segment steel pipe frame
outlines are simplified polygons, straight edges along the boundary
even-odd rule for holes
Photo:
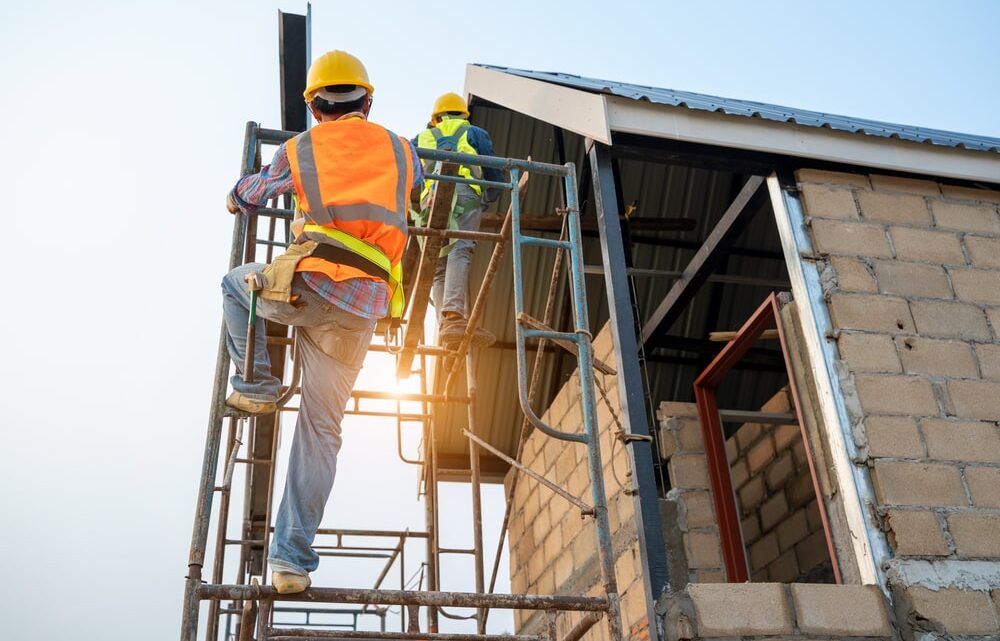
[[[483,593],[485,588],[484,573],[484,552],[482,527],[483,521],[481,499],[481,481],[480,472],[479,445],[474,438],[470,438],[468,445],[472,502],[474,573],[476,592]],[[469,403],[467,409],[468,430],[465,431],[475,436],[476,430],[476,399],[477,391],[474,354],[470,351],[466,355],[465,360],[466,366],[467,392]],[[486,631],[486,610],[480,607],[476,611],[477,631],[478,635],[484,635]]]
[[[309,629],[283,628],[271,628],[267,639],[271,641],[296,640],[304,638],[333,641],[343,639],[364,639],[396,641],[548,641],[548,637],[533,635],[495,635],[448,633],[404,632],[354,631],[333,631],[327,632]]]
[[[514,472],[511,477],[506,495],[504,516],[501,525],[488,589],[488,593],[493,593],[498,576],[501,557],[513,506],[513,498],[521,476]],[[555,303],[555,296],[564,256],[564,252],[559,252],[554,259],[546,299],[542,322],[546,325],[550,325]],[[535,358],[528,393],[528,404],[534,404],[536,399],[543,355],[546,349],[546,342],[543,338],[536,345]],[[519,462],[526,441],[531,432],[532,426],[530,421],[525,417],[522,421],[521,429],[513,460]],[[564,216],[560,238],[564,238],[566,231],[566,220]],[[488,617],[488,609],[484,618]],[[514,466],[515,471],[519,467]]]
[[[521,321],[515,323],[517,342],[518,399],[525,417],[537,428],[549,436],[557,439],[584,443],[587,448],[587,458],[603,588],[606,596],[610,641],[622,641],[622,631],[620,607],[615,568],[615,560],[607,509],[607,499],[596,414],[596,403],[593,370],[593,352],[587,309],[580,218],[575,181],[576,170],[574,163],[566,163],[563,178],[567,215],[569,272],[574,328],[574,332],[550,332],[526,329]],[[584,430],[583,435],[563,432],[546,425],[536,414],[528,401],[525,339],[532,336],[539,338],[558,338],[573,341],[577,347],[577,358],[580,375],[580,390]],[[533,237],[522,237],[518,189],[511,191],[515,319],[519,319],[526,311],[524,307],[522,244],[538,244]],[[512,182],[517,182],[517,169],[511,171]],[[562,247],[559,241],[552,241],[549,246]]]
[[[278,594],[272,586],[229,585],[202,584],[197,591],[197,596],[202,600],[258,600],[262,602],[276,602],[280,601],[321,603],[398,605],[467,607],[471,608],[486,607],[498,609],[550,610],[565,611],[606,612],[609,604],[608,599],[597,597],[542,595],[491,594],[463,592],[380,590],[360,588],[311,588],[297,594]]]
[[[776,293],[771,293],[740,329],[737,334],[704,370],[694,383],[694,391],[708,463],[712,494],[720,535],[727,580],[731,583],[743,583],[749,580],[749,571],[740,519],[736,506],[720,413],[715,393],[716,387],[735,364],[757,341],[767,328],[777,330],[787,373],[794,412],[805,450],[824,533],[836,583],[840,584],[842,580],[836,553],[832,540],[827,513],[806,428],[802,416],[797,387],[792,371],[784,330],[780,321],[779,302]]]
[[[632,470],[632,494],[642,566],[642,575],[650,641],[659,641],[664,632],[654,606],[660,596],[670,588],[668,568],[651,443],[647,438],[651,436],[643,392],[644,388],[638,360],[639,349],[632,310],[632,295],[626,271],[627,265],[618,203],[619,197],[613,174],[610,147],[591,140],[588,155],[590,162],[599,227],[612,336],[619,379],[619,400],[626,433],[646,438],[628,441],[625,447]]]
[[[229,358],[226,346],[226,331],[223,323],[220,329],[220,337],[208,427],[189,555],[182,609],[181,641],[197,641],[199,606],[197,590],[201,583],[210,523],[215,481],[220,450],[224,400],[228,382]],[[251,121],[246,124],[240,176],[248,175],[254,171],[258,157],[258,140],[259,126]],[[246,218],[240,214],[235,214],[234,219],[229,266],[230,270],[240,265],[246,232]]]
[[[185,586],[184,611],[182,619],[182,640],[194,641],[197,637],[198,602],[203,599],[214,600],[207,588],[199,585],[211,515],[212,488],[206,491],[205,486],[213,482],[218,464],[218,450],[221,443],[222,400],[226,387],[225,375],[229,372],[224,343],[221,339],[213,406],[206,442],[206,451],[189,563],[189,572]],[[531,604],[543,598],[544,609],[607,610],[613,640],[620,639],[621,631],[618,598],[610,547],[610,537],[605,504],[602,515],[600,498],[604,496],[599,447],[594,430],[589,445],[593,495],[598,506],[597,515],[603,578],[607,595],[607,599],[593,599],[566,597],[523,597],[510,606],[522,609],[533,609]],[[578,328],[574,338],[582,361],[593,360],[585,316],[581,319],[581,311],[586,306],[582,288],[582,258],[579,245],[579,212],[571,208],[570,235],[577,245],[565,244],[562,249],[574,249],[571,269],[577,288],[574,307]],[[572,188],[573,165],[558,166],[508,159],[483,158],[443,152],[425,154],[443,160],[456,160],[466,164],[477,164],[510,170],[514,184],[520,171],[530,171],[541,174],[563,176],[568,190]],[[242,175],[249,173],[259,162],[261,144],[277,144],[292,137],[291,133],[262,129],[254,123],[248,123],[244,151],[244,165]],[[248,228],[255,228],[256,219],[238,214],[235,219],[231,257],[231,268],[239,264],[239,253],[249,241]],[[470,595],[473,599],[487,597],[486,601],[477,607],[484,612],[490,607],[504,607],[515,595],[488,595],[481,593]],[[431,607],[453,604],[462,607],[463,596],[459,593],[413,593],[418,597],[437,594],[446,596],[448,602],[428,603]],[[267,637],[267,622],[271,615],[271,604],[266,599],[259,618],[261,638]],[[286,217],[285,211],[268,207],[262,214],[273,216],[267,244],[269,248],[277,244],[273,240],[273,220]],[[523,352],[525,334],[544,339],[563,337],[559,332],[522,332],[519,352]],[[272,501],[274,465],[270,469],[267,506],[268,523]],[[246,600],[245,593],[240,595],[239,586],[225,598]],[[434,396],[426,393],[417,398],[403,400],[438,401]],[[585,405],[584,414],[593,414],[593,389],[589,403]],[[240,542],[243,547],[252,543],[265,545],[269,532],[266,528],[264,541]],[[436,527],[427,539],[436,548]],[[362,397],[379,398],[378,393],[356,395],[356,401]],[[485,626],[485,616],[480,616],[480,626]],[[480,569],[477,583],[482,584],[482,573]],[[392,395],[388,400],[398,400],[400,395]],[[482,547],[480,543],[478,555],[481,563]],[[543,241],[529,238],[524,243]],[[436,523],[436,504],[432,515]],[[471,399],[457,399],[461,402],[471,402]],[[456,401],[447,397],[439,400]],[[571,198],[571,205],[575,205],[575,198]],[[254,246],[260,240],[254,237]],[[580,331],[581,320],[585,328]],[[490,240],[495,235],[484,236]],[[258,591],[262,589],[244,587]]]

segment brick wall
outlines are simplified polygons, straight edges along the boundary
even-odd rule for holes
[[[853,463],[871,471],[876,504],[864,507],[878,514],[894,556],[885,569],[892,597],[892,612],[878,586],[760,583],[724,584],[705,465],[693,405],[661,404],[660,420],[671,424],[664,450],[673,487],[665,502],[667,548],[688,571],[658,607],[665,613],[667,639],[764,638],[994,639],[1000,634],[1000,333],[1000,193],[946,186],[927,181],[802,170],[797,176],[815,250],[833,324],[839,356],[840,385],[860,456]],[[594,527],[563,500],[525,478],[515,496],[510,538],[513,591],[530,593],[600,594]],[[642,637],[646,624],[632,502],[616,480],[626,481],[626,456],[620,445],[612,449],[612,413],[599,401],[598,413],[624,623],[632,636]],[[534,433],[523,456],[526,463],[589,502],[583,448]],[[575,378],[564,387],[545,415],[545,420],[564,429],[581,429]],[[543,621],[528,612],[514,616],[520,633],[540,632]],[[609,359],[610,343],[606,327],[595,342],[598,358]],[[760,434],[734,457],[734,466],[764,439]],[[588,639],[607,639],[603,622],[588,633]],[[577,619],[572,615],[560,617],[560,635]],[[611,400],[617,404],[615,381],[607,379]],[[779,460],[778,433],[774,431],[775,461]]]
[[[725,442],[737,504],[741,517],[744,542],[747,547],[752,581],[833,583],[832,567],[802,436],[798,424],[744,424]],[[762,407],[760,411],[772,413],[791,413],[794,409],[785,387]]]
[[[890,568],[898,618],[918,632],[994,636],[1000,632],[995,604],[1000,598],[1000,399],[1000,193],[917,180],[811,171],[797,173],[813,247],[822,257],[819,265],[845,375],[842,387],[863,464],[871,469],[879,514],[895,557]]]
[[[705,456],[701,429],[696,407],[693,403],[661,402],[658,409],[660,455],[666,464],[671,488],[666,497],[668,503],[676,504],[676,524],[683,552],[678,561],[685,564],[685,568],[673,568],[674,572],[679,574],[691,583],[726,582],[720,540],[712,499],[707,461]]]
[[[832,570],[802,438],[797,425],[744,424],[726,442],[726,450],[753,582],[832,582]],[[682,535],[687,567],[687,580],[691,583],[725,582],[719,534],[714,511],[700,424],[695,404],[662,402],[658,411],[661,455],[667,464],[671,486],[667,499],[678,504],[677,527]],[[792,408],[786,387],[760,409],[765,412],[788,413]]]
[[[577,507],[523,475],[514,494],[509,539],[512,592],[517,593],[603,596],[593,518],[582,518]],[[640,568],[640,557],[632,498],[623,491],[629,484],[627,455],[620,443],[613,444],[614,419],[607,403],[598,395],[597,410],[610,524],[616,560],[615,566],[626,638],[648,639],[645,599]],[[588,504],[592,504],[585,446],[557,440],[536,431],[526,441],[522,463],[563,487]],[[564,431],[579,432],[583,429],[578,377],[575,373],[558,394],[542,417],[546,423]],[[543,613],[515,611],[515,626],[520,633],[545,633]],[[613,361],[609,326],[605,327],[594,340],[595,357],[607,361]],[[614,411],[618,412],[618,391],[616,377],[596,375],[604,382]],[[603,619],[584,636],[585,641],[608,641],[607,624]],[[564,635],[580,618],[580,614],[560,614],[557,624],[559,635]]]

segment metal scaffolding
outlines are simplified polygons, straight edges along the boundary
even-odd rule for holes
[[[613,368],[594,359],[588,321],[576,170],[572,163],[560,165],[419,149],[418,156],[438,167],[426,177],[438,182],[426,227],[410,227],[411,243],[424,238],[410,271],[416,275],[407,289],[409,301],[401,337],[393,341],[388,328],[381,328],[369,352],[394,354],[398,377],[419,376],[420,392],[400,393],[355,389],[346,414],[396,419],[397,451],[403,461],[421,466],[425,507],[425,531],[320,529],[314,547],[319,555],[377,560],[383,564],[372,589],[314,587],[300,594],[278,595],[268,584],[266,553],[271,535],[279,422],[280,413],[298,411],[292,401],[299,391],[299,376],[294,357],[295,334],[289,327],[268,323],[268,345],[274,374],[286,382],[279,413],[251,418],[225,407],[230,361],[223,332],[219,343],[212,400],[185,584],[181,630],[181,641],[217,641],[221,627],[226,639],[408,639],[461,641],[576,641],[603,617],[607,620],[611,641],[623,639],[596,417],[594,369],[615,375]],[[480,449],[490,452],[573,504],[583,516],[594,519],[604,596],[522,595],[494,593],[514,491],[520,475],[515,473],[507,490],[507,507],[488,582],[485,571],[481,495]],[[513,259],[518,399],[524,418],[515,456],[507,456],[477,434],[473,338],[509,243]],[[466,334],[454,350],[423,343],[423,330],[435,265],[443,243],[458,237],[493,243],[489,264],[471,308]],[[472,497],[473,543],[470,549],[444,549],[439,541],[439,464],[434,428],[435,404],[461,404],[468,408],[467,436]],[[574,354],[580,374],[582,432],[565,432],[548,425],[534,411],[542,356],[553,348]],[[573,442],[586,449],[591,491],[588,503],[519,463],[526,438],[535,429],[552,438]],[[287,195],[249,216],[236,214],[228,267],[255,261],[260,247],[267,262],[290,241],[291,201]],[[497,232],[467,232],[447,229],[454,187],[460,182],[510,190],[510,205]],[[524,235],[520,207],[529,174],[560,180],[565,206],[552,213],[562,231],[558,238]],[[522,249],[530,245],[557,252],[541,319],[524,307]],[[485,634],[490,609],[544,610],[549,615],[546,635]],[[440,557],[445,554],[465,554],[473,557],[476,592],[440,592]],[[246,130],[241,170],[243,175],[259,170],[263,145],[279,145],[296,134],[249,123]],[[552,328],[557,285],[563,273],[568,277],[573,326],[569,332]],[[242,525],[238,533],[229,533],[235,469],[245,465]],[[403,425],[420,424],[423,438],[423,459],[407,459],[402,448]],[[438,617],[475,619],[476,634],[446,634],[438,631]],[[496,182],[458,177],[458,166],[490,167],[502,171],[506,180]],[[415,539],[426,541],[426,553],[414,575],[407,575],[406,542]],[[561,639],[556,636],[556,618],[561,611],[587,613]],[[363,401],[396,401],[396,412],[361,407]],[[399,606],[399,631],[386,630],[390,606]],[[230,548],[238,552],[235,577],[224,576]],[[464,367],[467,392],[458,396],[450,391]],[[358,630],[361,617],[376,617],[379,631]],[[448,607],[476,609],[468,618],[448,611]],[[399,589],[384,589],[395,567]],[[528,377],[528,348],[535,349],[533,373]],[[421,412],[403,411],[402,403],[420,403]],[[209,538],[214,526],[214,551],[208,556]],[[420,629],[422,608],[427,629]]]

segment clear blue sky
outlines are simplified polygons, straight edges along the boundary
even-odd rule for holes
[[[231,222],[222,199],[237,176],[244,121],[278,127],[276,8],[302,12],[304,2],[6,2],[0,32],[0,117],[5,145],[0,164],[5,190],[2,253],[7,269],[0,327],[4,343],[0,391],[4,461],[0,468],[0,544],[6,577],[0,583],[0,637],[44,640],[75,637],[175,639],[220,315],[218,282],[225,267]],[[567,72],[857,116],[1000,137],[999,2],[860,2],[496,2],[488,3],[318,2],[314,7],[314,52],[341,47],[365,59],[377,89],[373,119],[409,136],[418,131],[436,94],[462,88],[466,62]],[[391,426],[357,422],[349,424],[340,478],[330,510],[337,526],[421,526],[413,470],[393,463]],[[368,574],[329,570],[324,582],[366,585]],[[464,488],[455,488],[450,504],[465,506]],[[495,500],[486,517],[496,521],[500,506]]]

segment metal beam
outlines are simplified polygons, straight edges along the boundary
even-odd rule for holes
[[[503,609],[547,610],[568,611],[607,611],[608,599],[599,597],[548,595],[491,594],[460,592],[381,590],[350,588],[312,588],[300,593],[288,594],[278,594],[272,586],[231,585],[223,584],[202,584],[196,591],[196,598],[203,600],[247,600],[353,604],[402,605],[472,607],[485,607]]]
[[[630,285],[626,271],[626,251],[623,241],[618,202],[609,146],[591,141],[588,152],[592,174],[613,341],[619,380],[618,387],[622,418],[627,434],[650,437],[650,430],[643,393],[644,388],[639,367]],[[665,544],[662,530],[652,448],[649,440],[631,440],[626,448],[633,473],[632,486],[640,553],[645,566],[642,572],[646,602],[650,641],[659,640],[661,632],[654,606],[658,598],[669,588]]]
[[[655,232],[672,231],[693,231],[698,223],[694,218],[674,217],[633,216],[628,219],[630,227],[637,231]],[[527,231],[545,231],[557,233],[561,231],[563,216],[559,215],[529,215],[521,217],[521,229]],[[503,217],[491,214],[482,215],[481,228],[496,228],[501,226],[503,222]],[[599,230],[597,220],[591,218],[581,218],[581,230],[590,232]]]
[[[764,201],[766,192],[760,189],[764,182],[762,176],[752,176],[746,183],[685,269],[681,277],[672,287],[648,320],[642,330],[642,343],[647,343],[654,335],[667,330],[681,315],[733,242],[745,228],[752,216]]]

